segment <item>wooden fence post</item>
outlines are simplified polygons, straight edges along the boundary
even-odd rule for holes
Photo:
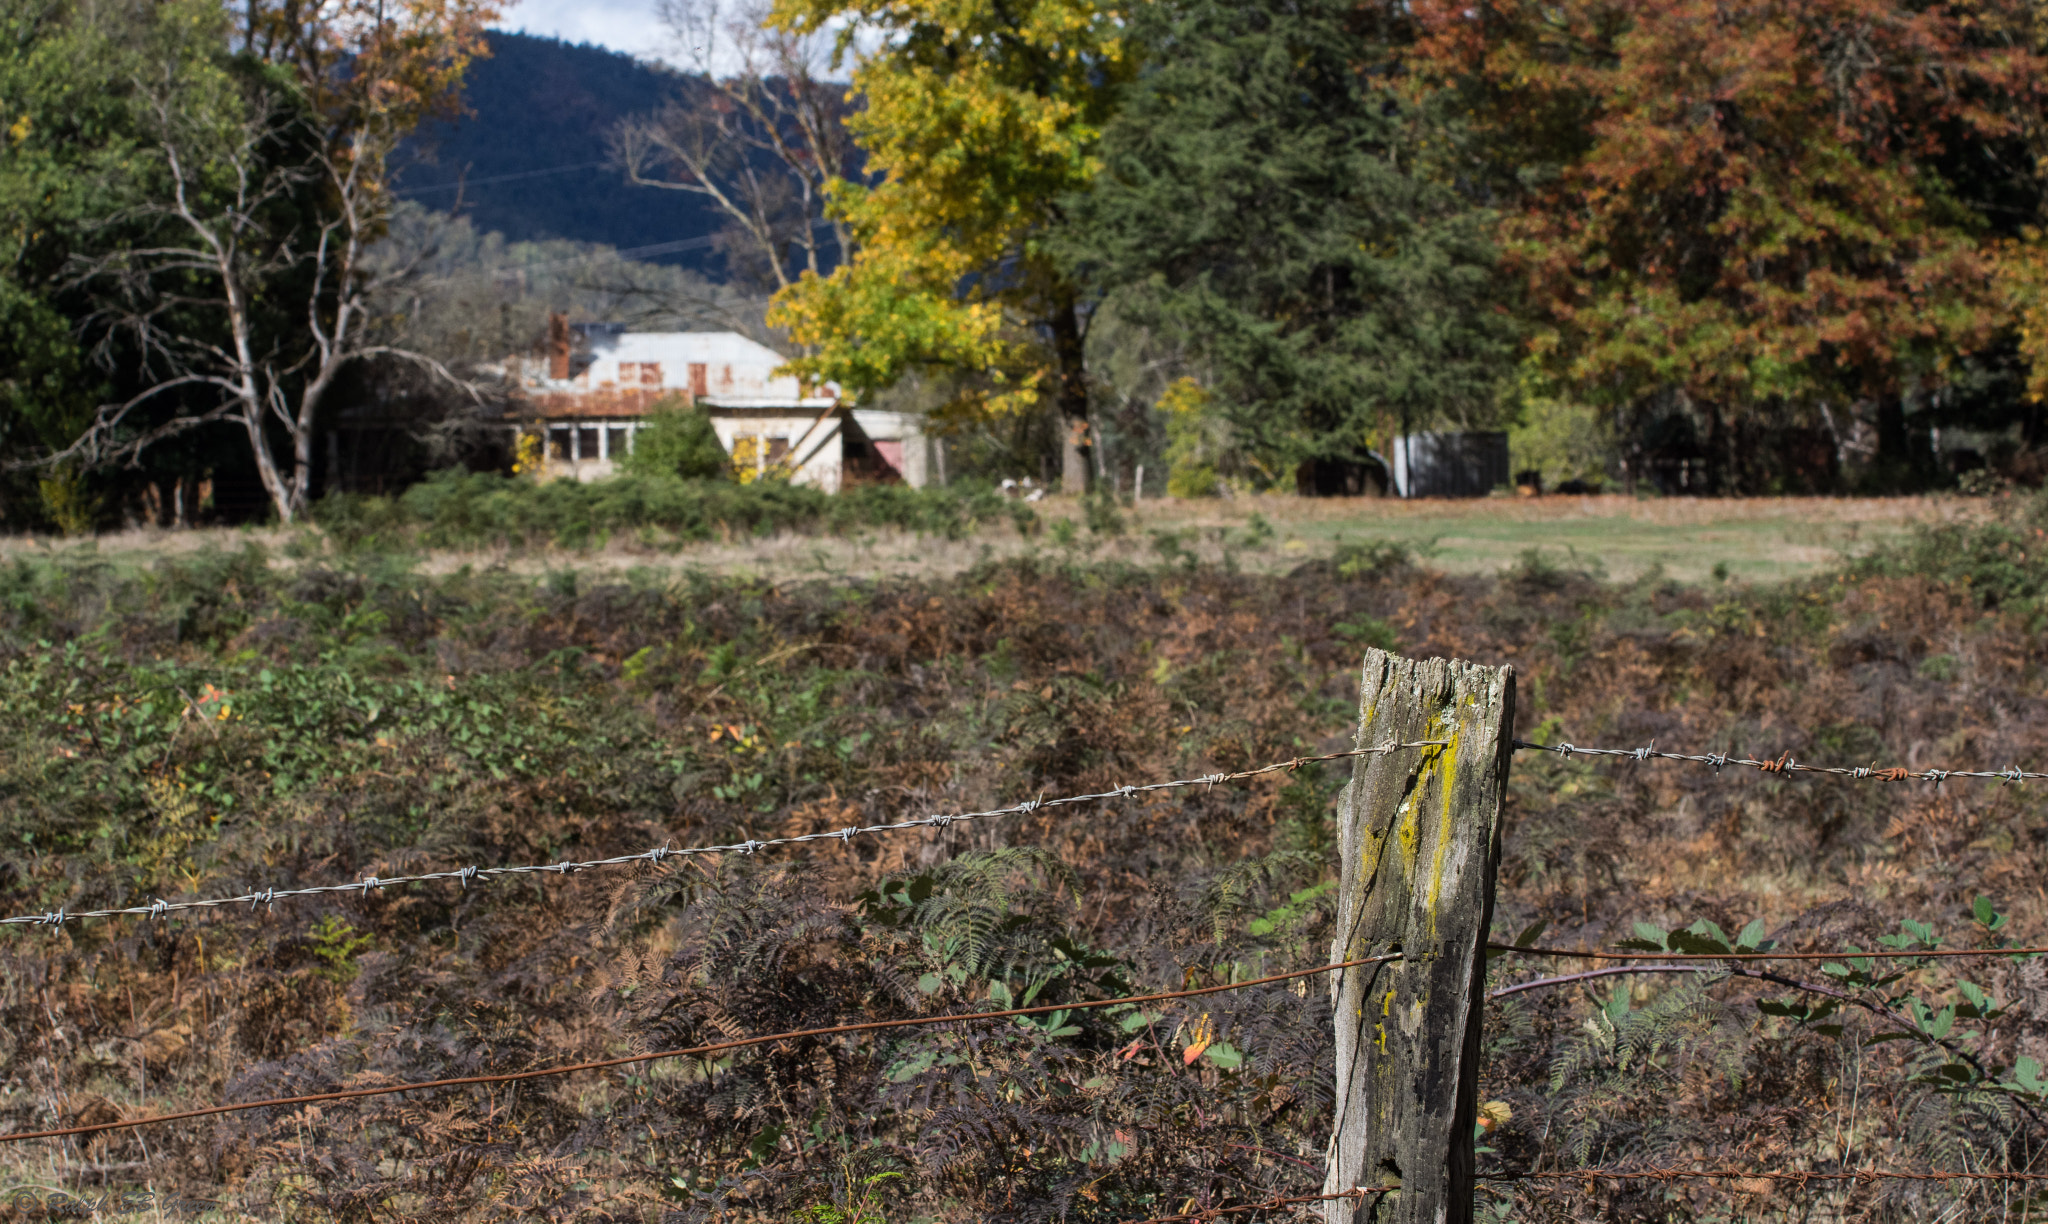
[[[1337,815],[1341,862],[1338,926],[1332,960],[1355,960],[1398,950],[1401,960],[1341,971],[1334,984],[1337,1097],[1325,1192],[1392,1186],[1398,1190],[1326,1203],[1327,1224],[1469,1224],[1473,1217],[1474,1151],[1483,978],[1499,851],[1499,821],[1512,752],[1514,670],[1441,659],[1412,660],[1370,649],[1364,661],[1357,747],[1445,740],[1443,744],[1356,757],[1353,778],[1339,799]]]

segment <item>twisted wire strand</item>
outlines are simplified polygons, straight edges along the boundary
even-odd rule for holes
[[[160,898],[147,905],[79,911],[60,910],[0,918],[0,926],[14,925],[62,927],[67,921],[128,916],[164,919],[170,912],[238,906],[270,906],[279,900],[313,895],[350,893],[443,880],[458,880],[465,889],[473,882],[506,876],[560,874],[644,862],[658,864],[673,856],[738,853],[749,855],[778,846],[833,840],[848,842],[856,836],[927,827],[943,828],[955,822],[1023,814],[1045,808],[1122,799],[1164,790],[1198,787],[1206,788],[1276,772],[1297,770],[1304,765],[1415,748],[1443,747],[1449,740],[1397,743],[1296,758],[1246,770],[1118,788],[1104,792],[1052,798],[1042,796],[1006,807],[974,812],[939,814],[909,820],[728,844],[678,848],[666,845],[633,854],[600,859],[547,864],[468,868],[385,878],[373,876],[349,883],[286,889],[266,889],[230,897],[171,902]]]
[[[1789,750],[1776,759],[1740,758],[1718,753],[1694,754],[1655,751],[1654,740],[1644,748],[1589,748],[1566,743],[1551,745],[1515,740],[1512,746],[1516,749],[1558,754],[1567,758],[1579,756],[1682,761],[1711,765],[1717,772],[1723,767],[1740,766],[1771,773],[1808,773],[1887,782],[1913,780],[1933,781],[1937,786],[1950,779],[1979,779],[2015,783],[2048,778],[2048,772],[2025,771],[2018,768],[1984,771],[1929,769],[1914,771],[1903,766],[1875,767],[1815,766],[1794,761]]]
[[[1734,1169],[1696,1170],[1654,1167],[1642,1170],[1616,1170],[1604,1169],[1486,1174],[1476,1175],[1482,1180],[1606,1180],[1611,1181],[1709,1179],[1806,1183],[1838,1181],[1869,1183],[1885,1180],[1942,1182],[1957,1181],[2031,1182],[2048,1181],[2048,1172],[1990,1171],[1934,1171],[1922,1172],[1865,1168],[1831,1171],[1780,1170],[1756,1171]]]
[[[1477,1175],[1480,1180],[1499,1181],[1539,1180],[1586,1181],[1667,1180],[1703,1179],[1799,1183],[1849,1181],[1870,1184],[1885,1180],[1945,1182],[1961,1180],[2029,1183],[2048,1179],[2048,1173],[2014,1172],[1919,1172],[1863,1168],[1830,1172],[1798,1171],[1693,1170],[1672,1168],[1653,1168],[1644,1170],[1614,1170],[1604,1169],[1488,1174]],[[1399,1187],[1360,1187],[1351,1190],[1276,1198],[1231,1207],[1209,1208],[1124,1222],[1120,1224],[1173,1224],[1203,1221],[1230,1214],[1270,1210],[1301,1204],[1341,1199],[1360,1199],[1370,1195],[1391,1193]]]
[[[1183,1221],[1197,1222],[1231,1214],[1275,1209],[1299,1204],[1340,1199],[1360,1199],[1372,1194],[1387,1194],[1396,1187],[1360,1187],[1349,1190],[1318,1194],[1275,1198],[1254,1203],[1228,1207],[1208,1208],[1177,1214],[1120,1222],[1120,1224],[1172,1224]]]
[[[1659,953],[1653,952],[1607,952],[1487,943],[1488,951],[1604,961],[1645,962],[1785,961],[1885,959],[1936,959],[2008,956],[2018,957],[2048,954],[2048,946],[1910,951],[1884,950],[1873,951],[1851,950],[1800,952]]]
[[[114,1121],[40,1131],[0,1134],[0,1143],[72,1136],[258,1109],[279,1108],[437,1088],[517,1082],[682,1057],[696,1057],[805,1038],[1036,1015],[1196,997],[1314,976],[1344,969],[1402,960],[1401,953],[1390,953],[1225,984],[1142,995],[999,1010],[862,1022],[778,1033],[699,1046],[615,1057],[533,1070],[393,1084],[220,1105]]]

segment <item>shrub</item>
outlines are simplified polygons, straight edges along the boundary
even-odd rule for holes
[[[2041,494],[2021,504],[2006,503],[1997,519],[1982,523],[1947,523],[1919,526],[1907,540],[1880,548],[1853,564],[1848,571],[1851,578],[1920,576],[1963,591],[1982,609],[2032,610],[2048,592],[2048,494]]]
[[[1343,579],[1379,578],[1397,574],[1409,569],[1415,564],[1420,550],[1404,542],[1387,540],[1340,544],[1333,554],[1331,564],[1336,574]]]
[[[853,487],[837,495],[775,479],[746,483],[635,472],[588,484],[564,479],[542,484],[491,474],[445,469],[393,499],[347,495],[326,498],[316,507],[315,522],[347,545],[412,543],[429,547],[550,544],[573,548],[593,548],[619,532],[664,531],[675,544],[712,539],[727,534],[768,534],[778,531],[841,533],[885,527],[958,538],[982,524],[1012,516],[1010,505],[986,487],[915,489],[899,485]]]
[[[646,425],[634,436],[632,449],[620,466],[625,472],[646,476],[669,476],[687,479],[721,479],[731,475],[728,457],[707,414],[672,397],[655,405]]]

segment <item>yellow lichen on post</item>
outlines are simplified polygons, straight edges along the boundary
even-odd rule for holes
[[[1446,853],[1453,840],[1455,812],[1454,804],[1457,791],[1455,774],[1460,730],[1455,723],[1448,730],[1449,744],[1436,753],[1435,760],[1441,763],[1441,814],[1424,908],[1430,919],[1430,934],[1433,941],[1436,935],[1435,918],[1442,889]],[[1444,738],[1443,731],[1429,737]]]
[[[1337,1111],[1325,1189],[1332,1192],[1359,1186],[1398,1186],[1400,1190],[1365,1200],[1334,1200],[1325,1208],[1330,1224],[1393,1221],[1463,1224],[1471,1220],[1480,999],[1513,714],[1513,671],[1445,660],[1410,661],[1373,650],[1365,658],[1357,745],[1428,744],[1360,758],[1339,804],[1338,839],[1342,863],[1335,959],[1356,960],[1398,951],[1402,959],[1344,971],[1332,984],[1337,1022]]]

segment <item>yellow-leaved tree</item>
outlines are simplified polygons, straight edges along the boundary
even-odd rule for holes
[[[860,244],[852,258],[825,277],[810,273],[776,295],[769,318],[809,350],[790,367],[805,377],[834,380],[859,395],[888,386],[912,370],[964,371],[978,376],[949,411],[997,416],[1028,410],[1051,396],[1063,419],[1063,484],[1069,492],[1086,489],[1092,445],[1084,351],[1086,312],[1081,293],[1047,252],[1047,239],[1062,222],[1060,199],[1087,187],[1096,172],[1097,136],[1133,66],[1117,11],[1083,0],[776,0],[772,21],[794,31],[840,30],[839,54],[856,58],[851,84],[861,106],[848,122],[880,183],[870,188],[840,180],[831,186],[834,205]]]
[[[2048,233],[2037,224],[2024,226],[2019,233],[1993,245],[1991,263],[1997,303],[2005,323],[2016,331],[2018,352],[2027,369],[2025,395],[2034,404],[2048,403]],[[2048,55],[2048,6],[2034,4],[2015,10],[2002,36],[2023,45],[2037,55]],[[2018,134],[2032,159],[2035,181],[2048,180],[2048,118],[2038,108],[2022,111]]]
[[[2010,321],[2017,329],[2020,355],[2027,365],[2026,395],[2037,404],[2048,400],[2048,239],[2032,228],[2021,237],[1998,246],[1995,266],[1997,282]]]

